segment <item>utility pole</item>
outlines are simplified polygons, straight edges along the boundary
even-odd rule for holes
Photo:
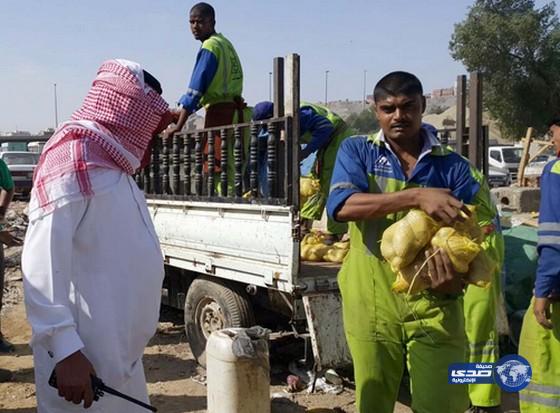
[[[327,105],[328,101],[328,76],[329,70],[325,70],[325,105]]]
[[[367,70],[364,69],[363,74],[363,97],[362,106],[362,110],[365,110],[366,102],[366,86]]]
[[[57,85],[58,84],[54,83],[54,104],[55,120],[55,124],[54,128],[56,129],[58,125],[58,113],[57,94]]]

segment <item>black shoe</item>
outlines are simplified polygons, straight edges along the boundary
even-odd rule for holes
[[[0,336],[0,353],[9,353],[14,351],[15,349],[15,347],[9,342],[4,338]]]

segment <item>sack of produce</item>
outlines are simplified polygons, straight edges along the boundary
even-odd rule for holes
[[[384,232],[382,237],[380,249],[383,256],[390,264],[392,269],[396,272],[412,263],[420,250],[427,245],[440,226],[437,222],[421,210],[412,209],[405,217],[388,227]]]

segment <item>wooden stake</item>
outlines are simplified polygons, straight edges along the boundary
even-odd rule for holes
[[[525,168],[527,166],[529,158],[529,152],[532,140],[533,128],[529,127],[527,130],[526,136],[524,142],[523,149],[523,153],[520,161],[518,173],[518,185],[522,187],[524,186],[524,182]]]

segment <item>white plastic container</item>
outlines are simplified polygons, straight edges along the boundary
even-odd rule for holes
[[[270,413],[270,373],[268,343],[266,338],[251,339],[251,342],[255,350],[253,358],[234,355],[233,343],[237,336],[246,329],[236,328],[232,328],[213,332],[209,338],[206,347],[207,369],[207,413]]]

